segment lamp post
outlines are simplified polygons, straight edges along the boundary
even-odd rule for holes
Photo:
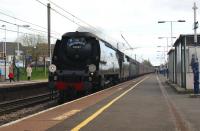
[[[3,51],[4,52],[3,55],[4,53],[3,57],[4,55],[5,66],[4,70],[5,74],[5,81],[6,79],[6,75],[7,77],[6,72],[6,25],[3,25],[1,26],[5,28],[5,39]]]
[[[140,47],[131,48],[133,47],[122,50],[120,51],[132,50],[139,48]]]
[[[168,43],[168,38],[171,38],[171,37],[158,37],[158,39],[161,39],[166,38],[167,42],[167,53],[168,51],[168,46],[169,48]],[[176,38],[177,37],[173,37],[172,38]]]
[[[34,49],[33,57],[35,58],[33,58],[35,62],[34,65],[35,63],[35,71],[36,69],[37,61],[37,57],[36,48],[37,48],[35,44]]]
[[[172,25],[173,22],[187,22],[184,20],[178,20],[176,21],[158,21],[158,23],[163,23],[170,22],[171,28],[171,45],[173,45],[173,38]]]
[[[163,54],[162,58],[165,60],[165,54]],[[159,50],[156,52],[162,53],[164,52]]]
[[[157,56],[156,59],[158,59],[160,63],[160,66],[162,64],[162,60],[165,58],[162,56]]]
[[[163,47],[164,50],[162,51],[156,51],[159,52],[163,52],[164,54],[164,64],[166,61],[165,53],[167,52],[165,49],[166,46],[156,46],[159,47]]]
[[[19,27],[22,27],[27,28],[31,26],[29,25],[17,25],[17,38],[19,38]],[[21,55],[20,54],[19,49],[19,40],[17,43],[17,56]]]

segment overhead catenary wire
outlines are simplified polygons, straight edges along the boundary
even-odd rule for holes
[[[26,21],[16,17],[3,12],[1,11],[4,11],[0,9],[0,14],[1,14],[14,19],[28,24],[41,28],[46,30],[48,29],[44,27],[37,24],[31,23],[33,22]],[[67,11],[58,5],[53,2],[49,0],[47,1],[49,1],[58,8],[62,9],[64,11],[69,14],[83,23],[87,24],[89,26],[94,28],[92,29],[99,30],[90,24],[86,22],[74,15],[68,11]],[[83,28],[87,29],[87,28],[78,23],[71,19],[61,13],[59,13],[56,9],[52,8],[50,8],[60,15],[64,17],[74,23],[78,25],[79,26],[83,27]],[[34,0],[46,7],[47,5],[39,0]],[[61,35],[61,34],[55,31],[52,31],[52,34],[57,34]]]
[[[96,28],[90,24],[89,24],[81,19],[74,15],[68,11],[67,11],[57,4],[49,0],[48,1],[54,5],[56,7],[60,9],[66,13],[69,14],[74,18],[87,25],[89,25],[87,26],[94,28],[92,30],[96,31],[100,31],[100,30]],[[86,27],[82,25],[77,22],[74,21],[74,19],[71,19],[62,13],[59,12],[59,11],[52,7],[50,7],[51,10],[55,12],[61,16],[65,18],[71,22],[87,30],[89,29],[87,28]],[[46,7],[48,6],[39,0],[34,0],[37,2],[41,4]],[[132,48],[129,43],[127,43],[130,48]],[[116,41],[115,45],[117,42],[117,40],[114,41]]]
[[[89,27],[92,27],[89,29],[91,29],[95,32],[99,32],[97,31],[101,32],[102,31],[98,29],[94,26],[90,24],[78,17],[66,10],[65,9],[54,2],[53,2],[50,0],[48,0],[49,2],[59,9],[60,9],[66,13],[70,15],[74,18],[83,23]],[[76,24],[77,24],[74,20],[73,18],[73,20],[69,18],[71,22],[72,22]],[[86,29],[87,31],[87,28],[79,24],[78,25]],[[103,34],[107,36],[109,35],[102,33]],[[109,39],[113,39],[112,40],[114,39],[110,37],[109,37]],[[115,40],[113,41],[117,41],[115,42],[118,43],[117,40]]]
[[[36,31],[41,32],[47,34],[47,31],[45,31],[33,28],[24,28],[31,31]],[[5,23],[17,26],[20,26],[18,24],[7,21],[0,19],[1,22],[5,22]],[[50,37],[56,37],[54,36],[50,35],[52,36]],[[18,32],[17,30],[16,32]],[[52,32],[52,34],[53,34],[53,33]]]
[[[13,32],[17,33],[18,31],[13,30],[9,29],[6,29],[6,31]],[[33,35],[33,34],[20,31],[19,32],[19,33],[31,35]],[[0,30],[5,30],[5,28],[1,28],[0,26]]]
[[[45,4],[39,0],[36,0],[36,1],[45,6],[47,5]]]
[[[77,22],[76,22],[73,20],[69,18],[55,9],[51,7],[51,10],[55,12],[65,18],[77,25],[81,27],[86,29],[87,31],[87,28],[86,27],[82,25]]]
[[[57,4],[53,2],[50,0],[48,0],[49,2],[55,6],[68,14],[70,14],[70,15],[83,23],[84,23],[90,27],[91,27],[96,30],[99,30],[97,28],[86,22],[73,14],[63,8]]]
[[[1,14],[14,19],[28,24],[41,28],[47,30],[47,28],[33,23],[26,21],[21,19],[7,14],[2,12],[1,8],[0,10],[0,14]],[[52,31],[52,34],[54,32],[56,34],[61,34],[55,31]]]
[[[23,34],[32,35],[36,35],[34,34],[20,31],[19,32],[15,30],[7,29],[6,30],[6,31],[13,32],[18,33],[16,32]],[[55,39],[59,39],[57,37],[51,36],[51,38]],[[5,30],[5,28],[1,28],[0,26],[0,30]],[[47,36],[42,36],[45,37]]]
[[[86,29],[87,29],[87,28],[76,22],[65,15],[61,13],[54,8],[50,7],[51,10],[63,17],[75,24]],[[39,0],[34,0],[37,2],[41,4],[46,7],[48,6]]]
[[[92,27],[94,28],[89,28],[91,29],[96,32],[96,31],[100,31],[101,33],[101,31],[90,24],[86,22],[74,15],[68,11],[67,11],[58,5],[51,1],[50,3],[53,3],[54,6],[60,9],[69,14],[74,18],[80,21],[80,22],[85,24],[91,27]],[[71,22],[87,30],[89,29],[87,28],[79,23],[75,21],[73,20],[75,19],[71,19],[62,13],[60,12],[56,9],[52,7],[50,7],[50,9],[61,16],[65,18]],[[40,3],[41,4],[46,7],[48,5],[46,5],[42,2],[39,0],[34,0]],[[108,36],[107,34],[106,36]]]

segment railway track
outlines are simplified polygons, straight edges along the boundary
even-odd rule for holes
[[[28,97],[21,99],[13,100],[2,102],[0,102],[0,116],[5,114],[9,114],[9,113],[17,111],[21,109],[33,106],[44,103],[50,101],[59,99],[58,98],[58,91],[54,91],[53,96],[50,92],[37,95]],[[85,96],[83,95],[78,95],[75,99]],[[130,82],[126,82],[126,84],[128,83]],[[121,82],[120,86],[122,84]],[[65,102],[67,102],[66,100]]]
[[[46,93],[34,96],[28,97],[23,99],[19,99],[10,101],[2,102],[0,104],[0,115],[7,114],[18,110],[21,109],[32,106],[43,103],[49,101],[54,100],[58,98],[58,93],[56,92],[53,93],[53,97],[52,98],[52,93],[48,92],[50,93]]]

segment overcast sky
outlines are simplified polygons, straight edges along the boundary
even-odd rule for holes
[[[193,33],[192,26],[193,28],[193,12],[192,8],[195,1],[200,8],[200,2],[193,0],[97,0],[50,0],[57,4],[74,15],[83,20],[102,31],[110,37],[117,41],[125,42],[124,41],[121,36],[121,33],[130,44],[133,48],[138,47],[137,49],[133,50],[126,50],[126,53],[130,56],[134,57],[136,53],[136,59],[140,61],[143,59],[148,59],[155,65],[157,65],[164,61],[163,59],[159,59],[156,57],[162,57],[162,52],[157,52],[165,49],[156,47],[158,46],[167,46],[167,39],[158,39],[158,37],[170,37],[170,23],[157,24],[159,20],[173,21],[180,20],[186,20],[186,23],[173,23],[173,36],[177,37],[181,34],[189,34]],[[35,0],[0,0],[0,20],[5,20],[14,23],[22,25],[27,24],[22,22],[15,19],[12,19],[1,14],[2,12],[20,19],[39,25],[43,27],[47,27],[47,10],[45,6],[39,3]],[[59,39],[63,33],[76,30],[78,26],[65,18],[59,15],[52,11],[51,14],[52,25],[51,26],[53,31],[58,32],[56,35]],[[17,38],[17,33],[7,32],[7,41],[13,41]],[[17,27],[9,24],[4,23],[0,21],[0,25],[6,24],[7,29],[13,30],[17,31]],[[3,41],[4,35],[4,31],[0,29],[0,41]],[[124,50],[129,47],[120,44],[120,48]],[[29,24],[31,26],[28,28],[42,29],[33,25]],[[198,8],[197,13],[197,20],[199,20],[200,11]],[[50,5],[54,8],[59,12],[64,13],[53,5]],[[20,31],[25,32],[29,32],[29,31],[23,28],[20,28]],[[45,0],[39,0],[45,4],[49,2]],[[71,16],[65,13],[65,16],[73,19]],[[169,38],[169,45],[171,45],[171,41]],[[56,40],[52,39],[52,43]],[[30,32],[31,33],[37,33],[35,32]]]

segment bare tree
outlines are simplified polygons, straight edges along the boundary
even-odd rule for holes
[[[47,41],[47,39],[41,35],[39,34],[24,34],[23,36],[19,37],[17,41],[21,43],[22,43],[23,46],[27,46],[34,47],[38,45],[36,44],[42,43],[46,43]]]
[[[143,60],[143,62],[142,62],[144,65],[153,66],[149,60]]]
[[[25,34],[21,36],[20,36],[17,41],[21,43],[24,49],[24,56],[25,58],[29,56],[32,57],[32,61],[36,62],[35,63],[35,66],[37,66],[37,65],[38,58],[41,54],[43,58],[44,55],[43,55],[45,51],[46,50],[42,47],[44,46],[38,46],[41,45],[46,44],[47,46],[47,39],[41,35],[39,34]],[[30,62],[30,61],[26,61],[26,65],[31,63]]]

